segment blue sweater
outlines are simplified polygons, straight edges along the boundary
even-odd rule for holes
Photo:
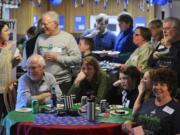
[[[129,29],[123,32],[120,32],[116,39],[116,43],[114,49],[112,50],[117,51],[121,52],[120,53],[120,55],[128,53],[126,54],[128,54],[133,52],[136,48],[136,46],[133,42],[133,28],[129,28]],[[124,63],[124,61],[122,62],[123,61],[118,58],[116,58],[112,61],[120,63]]]
[[[97,36],[93,37],[94,43],[95,41],[95,47],[94,45],[93,50],[100,50],[98,51],[105,50],[113,50],[115,43],[116,37],[112,32],[108,30],[108,31],[103,34],[95,35]],[[84,37],[89,34],[93,32],[91,31],[94,31],[94,29],[92,29],[87,31],[80,37]]]

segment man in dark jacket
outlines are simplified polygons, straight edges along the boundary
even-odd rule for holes
[[[164,39],[171,43],[170,53],[171,53],[173,59],[171,63],[171,68],[176,71],[178,79],[178,88],[180,88],[180,69],[179,71],[180,67],[180,20],[177,18],[173,17],[169,17],[165,19],[163,23],[163,27]]]

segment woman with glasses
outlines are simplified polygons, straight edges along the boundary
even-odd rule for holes
[[[148,67],[148,60],[150,56],[153,51],[153,47],[150,43],[151,37],[151,32],[148,28],[140,26],[136,28],[133,36],[133,40],[134,44],[138,47],[131,55],[129,59],[127,60],[125,64],[121,64],[120,67],[121,70],[124,70],[128,66],[133,65],[131,66],[135,66],[141,71],[142,69],[142,71]]]

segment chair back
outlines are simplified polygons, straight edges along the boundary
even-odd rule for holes
[[[7,112],[9,112],[15,109],[16,102],[17,90],[17,81],[12,81],[9,83],[8,84],[4,91],[3,96],[5,105]]]

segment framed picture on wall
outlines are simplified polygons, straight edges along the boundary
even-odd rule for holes
[[[74,16],[74,31],[82,31],[86,30],[86,16]]]

